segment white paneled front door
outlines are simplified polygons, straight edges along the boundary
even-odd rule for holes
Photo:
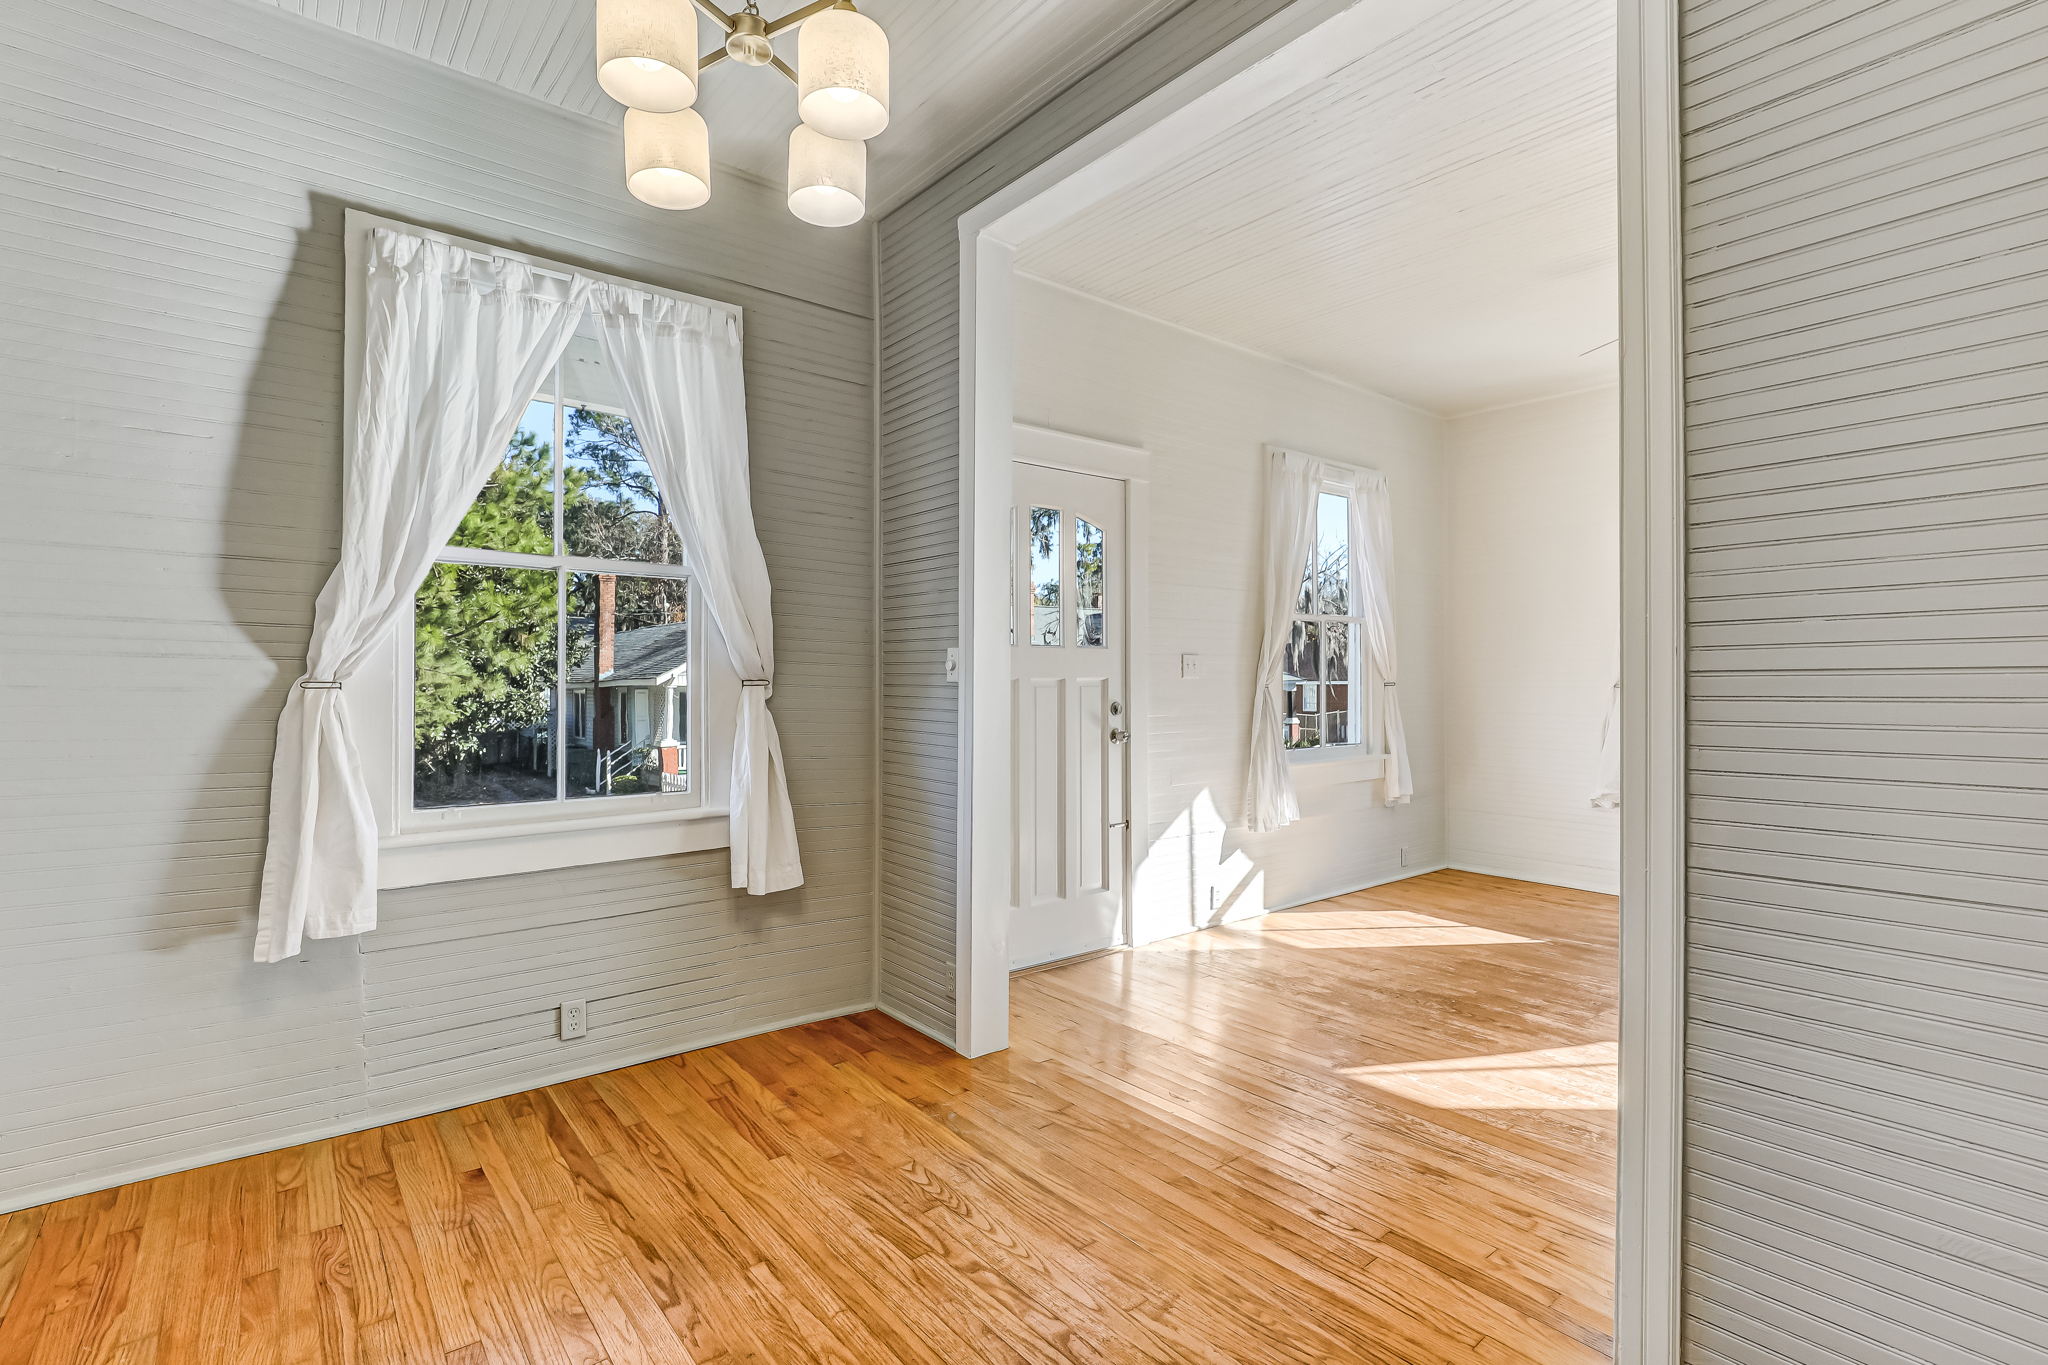
[[[1107,947],[1122,942],[1127,846],[1127,623],[1122,619],[1126,534],[1122,481],[1018,462],[1014,467],[1011,714],[1012,720],[1014,857],[1009,942],[1013,970]]]

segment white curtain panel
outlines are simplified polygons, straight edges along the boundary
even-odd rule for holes
[[[740,328],[738,317],[700,303],[607,285],[599,288],[594,303],[606,356],[626,396],[641,445],[667,500],[706,603],[725,640],[742,680],[730,781],[732,885],[756,895],[796,887],[803,879],[782,751],[768,704],[774,674],[770,582],[752,515]]]
[[[1621,797],[1621,720],[1620,714],[1621,684],[1617,681],[1610,690],[1600,741],[1596,785],[1591,797],[1591,803],[1595,808],[1608,809],[1619,808]]]
[[[1353,557],[1354,587],[1362,607],[1373,666],[1382,685],[1380,749],[1385,756],[1382,797],[1387,807],[1408,802],[1414,790],[1398,687],[1399,672],[1391,580],[1393,558],[1391,498],[1385,476],[1373,471],[1360,471],[1350,509],[1351,538],[1358,551]]]
[[[345,685],[395,624],[502,453],[527,403],[570,339],[594,285],[414,235],[375,228],[366,241],[363,329],[365,349],[356,411],[355,439],[344,481],[341,557],[316,604],[306,672],[289,692],[278,727],[255,959],[275,963],[300,953],[303,939],[358,934],[375,927],[378,832],[364,772],[350,734]]]
[[[1251,720],[1246,820],[1249,830],[1265,833],[1298,820],[1299,809],[1283,746],[1284,716],[1283,677],[1285,654],[1291,635],[1293,614],[1316,531],[1317,497],[1330,469],[1325,461],[1295,452],[1273,451],[1269,460],[1266,507],[1266,557],[1263,582],[1264,622]]]

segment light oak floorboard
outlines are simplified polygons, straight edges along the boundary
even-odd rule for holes
[[[783,1031],[418,1119],[0,1216],[0,1362],[315,1365],[870,1365],[1068,1362],[1248,1365],[1580,1365],[1609,1357],[1616,914],[1611,897],[1447,871],[1013,979],[1013,1047],[971,1064],[875,1012]]]

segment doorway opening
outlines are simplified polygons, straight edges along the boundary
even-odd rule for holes
[[[1572,0],[1506,8],[1475,2],[1348,7],[1313,25],[1270,26],[963,219],[969,594],[961,1039],[971,1056],[1052,1027],[1192,1028],[1204,1056],[1242,1045],[1307,1085],[1344,1087],[1377,1131],[1478,1146],[1503,1164],[1473,1174],[1475,1208],[1509,1185],[1531,1219],[1579,1228],[1509,1276],[1570,1309],[1530,1329],[1552,1358],[1672,1359],[1676,1207],[1677,731],[1677,566],[1668,40],[1656,13]],[[1287,461],[1314,467],[1313,487],[1281,510]],[[1010,982],[1009,972],[1085,956],[1087,963]]]

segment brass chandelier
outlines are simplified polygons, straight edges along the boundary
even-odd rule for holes
[[[728,58],[747,66],[773,68],[796,85],[799,120],[789,140],[788,207],[801,220],[819,226],[845,226],[861,220],[866,208],[866,141],[885,129],[889,116],[888,40],[877,23],[856,11],[851,0],[818,0],[775,20],[765,19],[754,0],[730,14],[708,0],[596,0],[597,78],[605,92],[627,108],[624,125],[627,186],[633,196],[655,207],[680,210],[698,207],[710,198],[709,129],[695,109],[701,71]],[[697,10],[715,20],[728,34],[724,46],[697,56]],[[793,69],[774,52],[773,38],[794,28],[798,37],[797,66]]]

